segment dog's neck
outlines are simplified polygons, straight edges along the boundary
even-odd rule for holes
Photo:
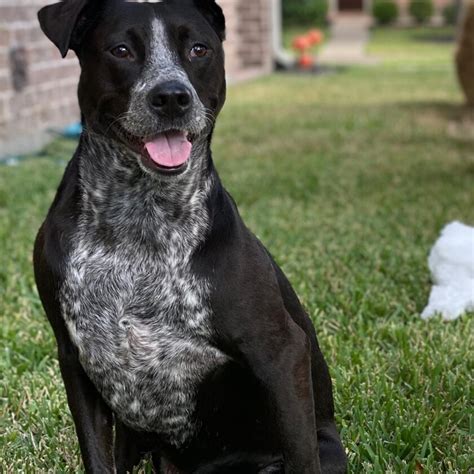
[[[142,169],[136,156],[123,145],[102,136],[90,133],[83,133],[78,151],[82,221],[88,228],[116,241],[117,236],[126,234],[128,239],[143,240],[167,239],[162,233],[181,232],[184,245],[188,239],[190,245],[205,235],[209,220],[207,202],[210,191],[217,178],[210,156],[209,139],[203,139],[194,144],[188,170],[179,177],[167,177],[155,176]]]

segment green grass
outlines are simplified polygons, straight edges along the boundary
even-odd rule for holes
[[[449,65],[449,61],[446,61],[447,57],[452,54],[455,44],[453,41],[455,34],[454,29],[450,27],[435,28],[429,27],[418,27],[416,28],[393,29],[385,28],[375,28],[372,33],[373,40],[368,49],[369,53],[382,56],[385,64],[393,64],[410,68],[414,66],[423,67],[431,66],[437,68],[445,68]]]
[[[474,429],[472,405],[472,354],[474,326],[471,315],[449,324],[437,320],[422,321],[419,317],[431,289],[426,257],[442,226],[455,218],[474,224],[474,141],[471,122],[466,121],[451,64],[451,45],[414,40],[406,31],[376,31],[371,49],[385,60],[378,66],[319,77],[279,75],[232,87],[215,135],[214,154],[224,183],[236,199],[244,219],[270,249],[291,280],[314,321],[334,382],[337,417],[353,473],[467,472],[474,464],[469,435]],[[47,210],[73,145],[60,141],[49,148],[44,156],[24,161],[19,167],[0,167],[0,320],[1,355],[0,464],[2,472],[76,472],[81,470],[77,444],[58,369],[52,333],[46,321],[32,280],[31,253],[34,235]]]

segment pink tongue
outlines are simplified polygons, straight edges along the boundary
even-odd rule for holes
[[[185,132],[173,131],[161,134],[159,137],[152,141],[145,143],[145,147],[149,155],[154,162],[164,167],[178,167],[184,164],[189,158],[192,148],[192,144],[187,140]]]

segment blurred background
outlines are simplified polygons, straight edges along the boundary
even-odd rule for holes
[[[376,64],[378,58],[375,51],[371,54],[368,45],[372,32],[381,33],[385,43],[395,46],[403,41],[408,55],[412,46],[408,40],[412,38],[414,45],[423,41],[439,44],[440,49],[454,41],[463,10],[462,0],[221,0],[221,4],[227,17],[228,31],[226,49],[228,79],[231,83],[267,74],[276,69],[294,69],[295,54],[300,66],[309,70],[314,66]],[[67,125],[77,122],[79,113],[76,101],[76,88],[79,72],[77,62],[72,52],[65,61],[61,59],[56,49],[41,32],[36,18],[37,10],[49,0],[0,0],[0,156],[15,155],[38,149],[51,138],[51,130],[59,131]],[[306,41],[305,35],[312,30],[314,40]],[[321,36],[314,38],[315,29]],[[319,57],[313,57],[319,50]]]
[[[350,460],[350,473],[468,473],[473,468],[472,357],[474,318],[467,315],[447,324],[437,317],[425,322],[420,316],[428,300],[432,283],[426,258],[441,229],[454,219],[474,225],[474,0],[219,0],[227,16],[228,32],[225,44],[229,85],[227,102],[217,123],[212,152],[221,178],[236,201],[247,224],[267,246],[287,274],[313,321],[334,382],[336,418]],[[0,0],[0,349],[0,472],[83,472],[77,444],[59,372],[54,338],[40,303],[33,278],[31,256],[35,235],[49,208],[66,165],[76,148],[80,128],[76,92],[79,68],[73,53],[64,60],[41,32],[36,19],[37,10],[49,0]],[[139,472],[152,472],[146,462]]]

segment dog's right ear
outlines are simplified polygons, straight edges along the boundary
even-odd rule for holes
[[[65,0],[58,3],[44,7],[38,13],[38,17],[41,28],[45,34],[58,48],[63,58],[65,57],[69,49],[75,50],[79,45],[80,41],[104,2],[100,0]]]

